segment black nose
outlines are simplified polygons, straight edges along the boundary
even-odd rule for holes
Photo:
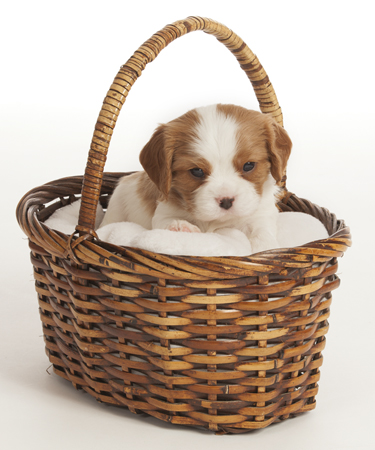
[[[220,198],[219,205],[220,207],[227,210],[231,208],[234,200],[234,198],[222,198],[221,200]]]

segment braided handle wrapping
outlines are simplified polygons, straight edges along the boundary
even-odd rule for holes
[[[195,17],[191,17],[166,26],[146,41],[120,69],[104,100],[103,105],[96,123],[89,153],[83,182],[82,199],[77,230],[81,234],[93,234],[96,210],[98,203],[101,189],[104,167],[110,142],[117,119],[121,109],[131,88],[148,63],[153,61],[163,48],[179,37],[193,31],[200,30],[213,35],[230,50],[237,60],[251,82],[262,112],[271,114],[279,124],[283,126],[282,113],[273,88],[265,71],[257,58],[241,38],[225,26],[210,19]]]

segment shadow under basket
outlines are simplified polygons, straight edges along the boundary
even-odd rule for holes
[[[331,291],[338,287],[337,260],[350,245],[350,230],[330,212],[283,189],[284,197],[278,204],[280,211],[297,211],[312,215],[324,224],[331,237],[294,248],[270,250],[246,257],[196,257],[170,256],[133,248],[116,246],[99,240],[93,230],[98,202],[105,206],[122,173],[104,173],[103,168],[110,140],[119,112],[132,85],[144,68],[169,42],[190,31],[201,30],[214,35],[231,50],[252,83],[262,111],[271,114],[282,125],[282,114],[271,84],[260,63],[242,40],[226,27],[211,20],[194,17],[169,25],[146,41],[120,70],[105,99],[97,122],[84,176],[64,178],[34,189],[24,196],[17,208],[17,221],[28,236],[47,354],[55,372],[100,401],[127,408],[134,413],[144,413],[173,424],[203,427],[218,433],[238,433],[261,428],[315,408],[331,300]],[[57,209],[80,198],[83,200],[75,234],[69,236],[48,228],[43,222]]]

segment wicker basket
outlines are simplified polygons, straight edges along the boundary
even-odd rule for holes
[[[237,433],[262,428],[315,407],[332,291],[338,287],[337,260],[350,245],[350,230],[330,212],[284,190],[284,196],[279,205],[280,211],[300,211],[318,218],[328,230],[331,237],[294,248],[271,250],[247,257],[186,257],[157,254],[134,248],[115,246],[99,240],[93,230],[96,208],[99,201],[105,205],[122,173],[103,173],[107,150],[117,117],[131,87],[148,62],[152,61],[165,46],[178,37],[192,31],[201,30],[213,35],[233,53],[253,85],[262,112],[271,114],[282,125],[282,115],[272,85],[257,58],[240,38],[225,26],[208,19],[192,17],[165,27],[142,45],[119,71],[106,97],[96,125],[84,177],[71,177],[58,180],[34,189],[24,196],[17,207],[17,218],[29,241],[47,353],[56,373],[102,402],[125,407],[134,413],[145,413],[171,423],[207,428],[218,433]],[[43,222],[57,209],[78,199],[82,194],[82,204],[76,233],[71,236],[49,229]]]

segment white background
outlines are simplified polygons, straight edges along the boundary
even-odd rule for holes
[[[127,1],[13,1],[2,5],[1,18],[0,126],[2,215],[1,230],[0,368],[1,372],[0,447],[6,449],[107,449],[115,448],[192,449],[211,448],[298,449],[367,449],[374,448],[374,300],[374,164],[374,28],[371,1],[206,1],[167,1],[131,3]],[[88,395],[74,390],[69,383],[46,371],[49,365],[44,348],[27,242],[15,219],[16,203],[29,189],[55,179],[83,173],[94,125],[104,97],[118,69],[145,40],[165,25],[191,15],[207,16],[222,22],[242,37],[257,55],[270,77],[283,110],[285,125],[295,145],[288,169],[288,189],[328,209],[351,226],[354,244],[338,263],[342,284],[334,294],[316,411],[254,433],[219,437],[206,432],[177,427],[98,403]],[[167,121],[193,107],[213,103],[234,103],[257,110],[257,105],[250,83],[229,51],[211,36],[196,32],[175,41],[148,67],[134,86],[120,116],[111,145],[106,171],[139,170],[138,154],[159,122]]]

